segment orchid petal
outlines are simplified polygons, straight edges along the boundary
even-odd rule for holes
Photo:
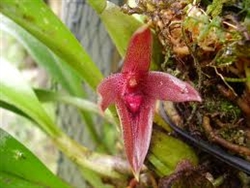
[[[141,169],[147,153],[149,147],[151,136],[152,131],[153,111],[155,102],[156,101],[148,98],[144,98],[139,111],[135,113],[130,111],[127,107],[123,100],[118,100],[116,104],[120,120],[122,126],[124,143],[127,158],[132,168],[132,170],[136,178],[138,178]]]
[[[139,73],[140,72],[146,72],[149,70],[151,59],[152,37],[151,32],[148,26],[143,26],[138,29],[133,35],[129,43],[126,54],[123,67],[122,69],[122,73],[131,72]]]
[[[146,85],[144,87],[144,91],[147,95],[156,99],[162,100],[166,100],[176,102],[193,101],[197,101],[201,102],[201,98],[199,94],[191,85],[186,82],[182,81],[179,79],[169,74],[160,72],[152,71],[150,72],[149,72],[147,77],[145,81]]]
[[[106,78],[98,85],[97,90],[98,94],[100,95],[99,100],[99,105],[103,111],[109,106],[109,105],[114,103],[118,96],[121,92],[123,86],[124,80],[124,79],[121,73],[116,73],[118,74],[114,74]]]

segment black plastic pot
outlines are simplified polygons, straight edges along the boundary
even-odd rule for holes
[[[200,139],[199,140],[195,138],[190,134],[179,127],[173,123],[166,113],[163,106],[163,103],[161,103],[160,109],[160,113],[161,117],[165,120],[174,131],[189,141],[194,145],[198,147],[202,150],[206,152],[215,157],[221,161],[228,164],[229,165],[242,171],[249,175],[250,175],[250,162],[247,161],[239,157],[230,154],[218,146]]]

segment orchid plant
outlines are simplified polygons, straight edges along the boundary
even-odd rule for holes
[[[131,38],[129,43],[121,72],[112,75],[104,79],[98,86],[97,91],[100,95],[99,105],[103,111],[110,105],[114,103],[117,109],[123,133],[123,137],[126,154],[134,175],[137,180],[144,161],[149,147],[152,130],[154,106],[155,106],[156,100],[164,100],[176,102],[193,101],[197,101],[201,102],[201,98],[199,94],[190,84],[186,83],[171,75],[166,73],[155,71],[149,71],[152,51],[152,35],[149,26],[145,25],[136,30]]]
[[[124,65],[121,72],[110,76],[101,82],[103,76],[100,70],[89,55],[66,27],[53,13],[42,0],[0,0],[0,29],[12,35],[22,43],[35,61],[49,73],[50,77],[57,81],[61,88],[57,91],[41,88],[34,88],[23,78],[19,70],[5,59],[1,60],[0,89],[0,107],[9,110],[30,120],[48,136],[59,150],[70,159],[83,171],[82,176],[93,187],[111,187],[103,181],[103,177],[115,180],[119,183],[123,182],[124,188],[131,173],[127,160],[111,155],[116,152],[109,138],[103,140],[103,134],[99,134],[93,123],[92,114],[100,115],[111,103],[116,105],[121,124],[126,155],[134,176],[138,178],[148,151],[151,138],[154,109],[156,100],[167,100],[175,102],[190,101],[201,101],[201,98],[196,90],[190,85],[169,74],[161,72],[149,71],[152,52],[152,35],[148,25],[141,26],[141,22],[132,17],[121,12],[120,8],[104,0],[88,0],[89,5],[95,10],[111,37],[121,56],[125,56]],[[9,187],[10,182],[15,187],[20,187],[25,180],[27,187],[36,187],[42,185],[46,187],[59,187],[66,188],[71,187],[52,173],[26,148],[6,132],[0,128],[0,187]],[[154,131],[151,143],[156,143],[150,150],[148,157],[149,161],[156,170],[158,177],[166,176],[174,172],[175,167],[179,161],[189,159],[193,162],[197,162],[197,158],[192,149],[179,140],[159,131],[155,137]],[[70,138],[60,127],[55,120],[54,115],[49,111],[44,103],[53,103],[57,102],[72,106],[78,109],[85,126],[88,127],[93,143],[104,148],[102,152],[89,149],[88,145],[83,145]],[[83,81],[96,91],[100,94],[99,105],[89,100],[82,88]],[[101,126],[109,129],[104,134],[110,130],[116,132],[112,124],[116,124],[113,114],[108,111],[104,115],[106,126]],[[173,158],[161,153],[173,152]],[[110,181],[115,187],[117,187],[115,181]],[[158,160],[164,165],[157,165]],[[111,139],[116,141],[116,135]],[[157,142],[160,137],[161,143]],[[159,151],[157,146],[161,147]]]
[[[248,59],[246,55],[248,38],[244,28],[248,28],[248,13],[246,0],[241,3],[233,14],[224,14],[220,11],[224,1],[213,0],[209,5],[204,1],[201,6],[191,1],[171,3],[163,1],[140,0],[135,8],[129,4],[120,7],[106,0],[69,1],[72,9],[82,13],[85,8],[91,8],[96,12],[96,16],[106,31],[100,29],[101,37],[92,33],[92,27],[77,27],[81,32],[90,33],[88,39],[99,48],[93,48],[95,54],[100,54],[98,50],[107,45],[102,43],[105,35],[109,35],[120,56],[124,58],[124,63],[120,73],[114,74],[104,79],[99,64],[106,66],[109,60],[118,60],[109,53],[101,53],[110,57],[105,62],[99,57],[94,60],[79,41],[71,32],[51,10],[43,0],[0,0],[0,37],[7,33],[19,41],[38,65],[48,72],[49,79],[55,80],[59,87],[55,90],[43,86],[35,87],[24,78],[21,70],[15,66],[7,57],[7,53],[0,53],[0,108],[6,109],[29,120],[49,137],[54,145],[78,167],[80,171],[68,172],[64,180],[56,176],[31,152],[18,141],[10,135],[12,130],[5,131],[0,126],[0,187],[58,187],[62,188],[83,187],[82,182],[86,182],[92,187],[110,188],[115,187],[140,187],[146,182],[144,187],[169,186],[187,188],[190,180],[196,172],[199,159],[194,150],[181,140],[168,134],[170,130],[169,123],[163,108],[155,110],[157,100],[165,100],[175,102],[196,101],[201,102],[201,96],[190,84],[164,72],[150,71],[150,67],[155,67],[161,63],[160,57],[164,52],[166,65],[169,63],[168,58],[173,58],[174,66],[179,67],[177,59],[187,60],[184,71],[193,69],[198,76],[202,72],[207,73],[202,80],[207,88],[203,92],[204,103],[200,108],[212,111],[227,113],[226,118],[238,113],[239,122],[233,117],[232,125],[236,123],[240,129],[235,138],[240,144],[237,152],[241,155],[243,151],[249,152],[247,147],[241,145],[247,136],[238,138],[238,133],[242,134],[244,114],[249,114],[249,110],[244,103],[247,99],[247,90],[239,89],[233,95],[232,91],[239,85],[232,82],[239,82],[241,88],[245,82],[249,89]],[[221,124],[227,122],[230,130],[232,124],[219,117],[218,122],[213,119],[214,126],[210,126],[209,119],[205,110],[197,116],[201,121],[195,124],[203,126],[205,133],[217,133]],[[120,139],[117,139],[115,112],[106,110],[111,105],[115,105],[119,116],[127,161],[120,153]],[[238,158],[232,158],[224,153],[211,147],[208,152],[226,161],[236,161],[233,166],[245,167],[248,174],[249,165]],[[220,175],[214,167],[203,172],[212,175],[215,184],[219,186],[222,180],[229,186],[228,179],[223,178],[230,168],[225,168]],[[70,105],[77,113],[58,114],[54,112],[55,104],[64,104],[67,109]],[[152,49],[153,38],[149,25],[143,25],[141,18],[146,18],[151,25],[163,46],[157,45]],[[99,94],[98,104],[82,86],[83,84]],[[132,173],[138,181],[146,157],[148,169],[136,186]],[[84,22],[74,20],[75,24],[85,23],[91,26],[85,19],[86,14],[77,14]],[[64,120],[71,133],[61,128],[62,123],[56,119]],[[87,142],[76,142],[83,131]],[[17,127],[18,132],[23,130],[24,123],[20,120]],[[231,182],[249,182],[239,173],[240,179]],[[223,136],[210,141],[225,143]],[[169,181],[173,172],[180,177],[174,178],[175,183]],[[209,96],[212,91],[219,91],[221,96]],[[197,60],[204,63],[209,62],[209,66],[201,66]],[[73,184],[72,179],[80,179],[78,185]],[[190,174],[184,168],[191,164]],[[191,53],[193,45],[199,53]],[[212,188],[211,182],[201,184]],[[170,45],[174,45],[172,51],[167,53]],[[99,115],[104,121],[95,121]],[[218,88],[210,84],[219,82]],[[217,108],[209,109],[215,102]],[[182,132],[178,127],[174,129],[178,133]],[[73,123],[68,119],[77,120],[77,124]],[[205,44],[212,43],[212,49]],[[228,138],[234,138],[230,131]],[[226,146],[231,150],[235,145]],[[200,57],[205,53],[205,61]],[[190,105],[180,109],[189,109]],[[190,140],[189,134],[183,134]],[[225,5],[226,10],[232,6]],[[94,21],[93,28],[98,25]],[[199,182],[194,176],[194,182]],[[205,175],[201,180],[206,181]],[[219,14],[226,16],[220,18]],[[211,81],[212,76],[217,77]],[[181,16],[176,14],[181,11]],[[154,54],[151,60],[152,50]],[[206,148],[210,148],[208,142]]]

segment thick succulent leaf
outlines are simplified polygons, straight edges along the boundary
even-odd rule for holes
[[[190,162],[191,164],[196,165],[198,164],[198,159],[195,153],[192,148],[183,142],[171,136],[170,136],[159,129],[154,129],[152,136],[152,138],[149,151],[147,158],[151,165],[152,163],[152,168],[160,177],[167,176],[174,172],[176,167],[180,162],[181,161],[186,160]]]
[[[0,154],[1,158],[0,163],[0,187],[9,187],[7,188],[16,187],[20,187],[27,188],[29,187],[36,188],[56,187],[55,186],[62,188],[69,188],[69,186],[50,172],[41,161],[34,156],[31,152],[9,134],[0,128]]]
[[[145,84],[146,83],[147,83],[144,87],[145,93],[151,97],[156,99],[176,102],[193,101],[198,101],[200,102],[202,100],[199,94],[191,85],[186,82],[182,81],[179,79],[171,75],[166,73],[158,72],[151,71],[146,78]]]
[[[98,85],[97,90],[98,94],[100,95],[99,98],[99,105],[103,111],[104,110],[111,104],[114,103],[118,96],[122,91],[122,87],[124,80],[123,75],[120,73],[116,73],[118,74],[114,74],[106,78]]]
[[[123,100],[118,100],[116,104],[121,124],[122,125],[123,137],[127,158],[132,168],[134,175],[138,180],[139,173],[141,169],[147,153],[149,146],[151,137],[152,127],[152,121],[154,105],[155,101],[151,99],[146,99],[146,97],[141,105],[140,109],[135,113],[131,112],[127,107]]]
[[[125,72],[135,72],[137,73],[150,71],[149,70],[151,60],[152,42],[152,37],[151,32],[147,25],[144,26],[139,28],[133,35],[130,40],[127,50],[122,70],[123,74]]]

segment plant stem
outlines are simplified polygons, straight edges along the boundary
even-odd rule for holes
[[[98,173],[103,176],[111,178],[120,179],[125,179],[131,172],[128,163],[120,158],[112,156],[101,154],[96,153],[79,144],[70,138],[66,135],[66,134],[62,133],[58,136],[53,138],[54,142],[57,146],[66,156],[80,167],[82,167],[90,169]]]

